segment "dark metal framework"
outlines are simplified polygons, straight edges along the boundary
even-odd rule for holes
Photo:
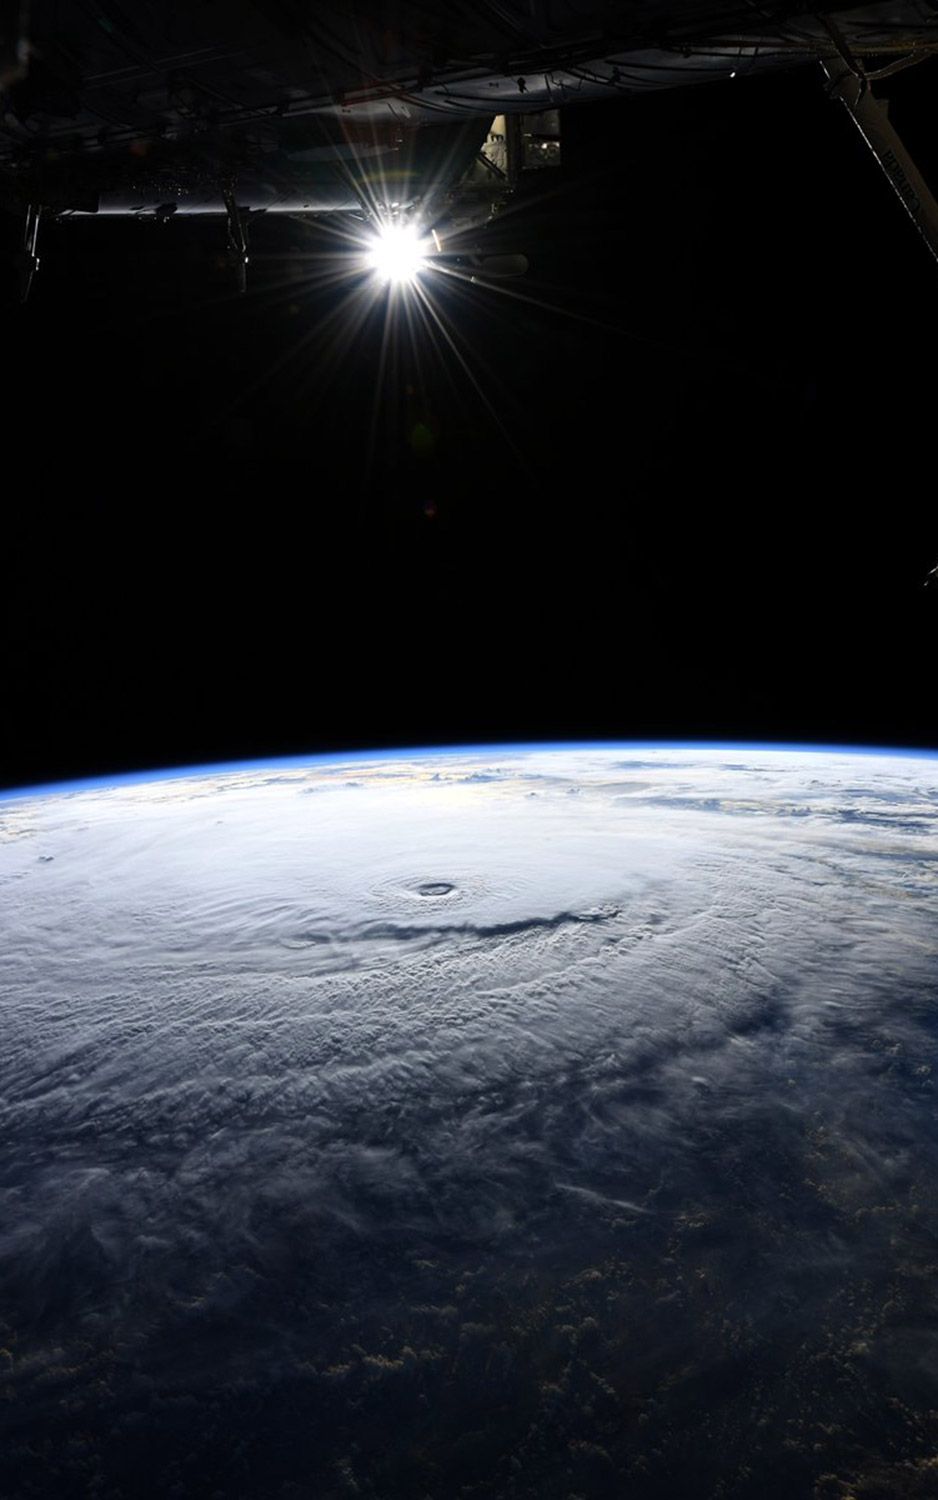
[[[357,212],[384,197],[398,207],[427,207],[479,157],[487,122],[585,101],[679,86],[811,61],[821,62],[831,88],[850,110],[909,212],[938,254],[938,211],[872,90],[876,79],[930,55],[938,46],[938,0],[902,0],[850,10],[779,0],[450,0],[443,6],[420,0],[132,0],[0,0],[0,202],[25,216],[22,287],[28,293],[36,268],[40,215],[127,214],[167,218],[176,213],[218,214],[227,222],[227,258],[240,288],[246,284],[249,217],[260,212]]]

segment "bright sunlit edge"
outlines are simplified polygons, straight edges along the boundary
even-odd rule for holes
[[[308,767],[397,760],[412,757],[456,757],[482,754],[511,755],[553,751],[673,751],[770,753],[781,755],[836,754],[848,756],[882,757],[932,761],[938,759],[938,748],[794,742],[754,742],[725,740],[701,741],[656,739],[652,740],[607,740],[502,742],[498,741],[439,746],[432,745],[340,750],[142,770],[0,789],[0,803],[60,793],[101,790],[137,784],[239,772],[291,770]]]

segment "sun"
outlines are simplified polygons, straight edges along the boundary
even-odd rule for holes
[[[414,225],[389,224],[384,226],[371,241],[367,257],[367,265],[381,281],[393,286],[406,286],[414,283],[426,260],[426,253]]]

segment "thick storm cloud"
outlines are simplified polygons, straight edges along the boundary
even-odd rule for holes
[[[938,1138],[934,1084],[938,1050],[938,759],[825,752],[681,750],[670,747],[414,755],[198,774],[0,802],[3,951],[0,1074],[0,1409],[9,1494],[340,1496],[884,1496],[932,1493],[938,1400]]]

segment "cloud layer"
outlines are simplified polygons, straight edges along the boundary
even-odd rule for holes
[[[914,1495],[930,1481],[938,1391],[936,1044],[938,761],[819,753],[674,751],[592,750],[433,756],[205,776],[13,801],[0,807],[4,1048],[0,1063],[0,1378],[13,1493],[440,1496]]]

